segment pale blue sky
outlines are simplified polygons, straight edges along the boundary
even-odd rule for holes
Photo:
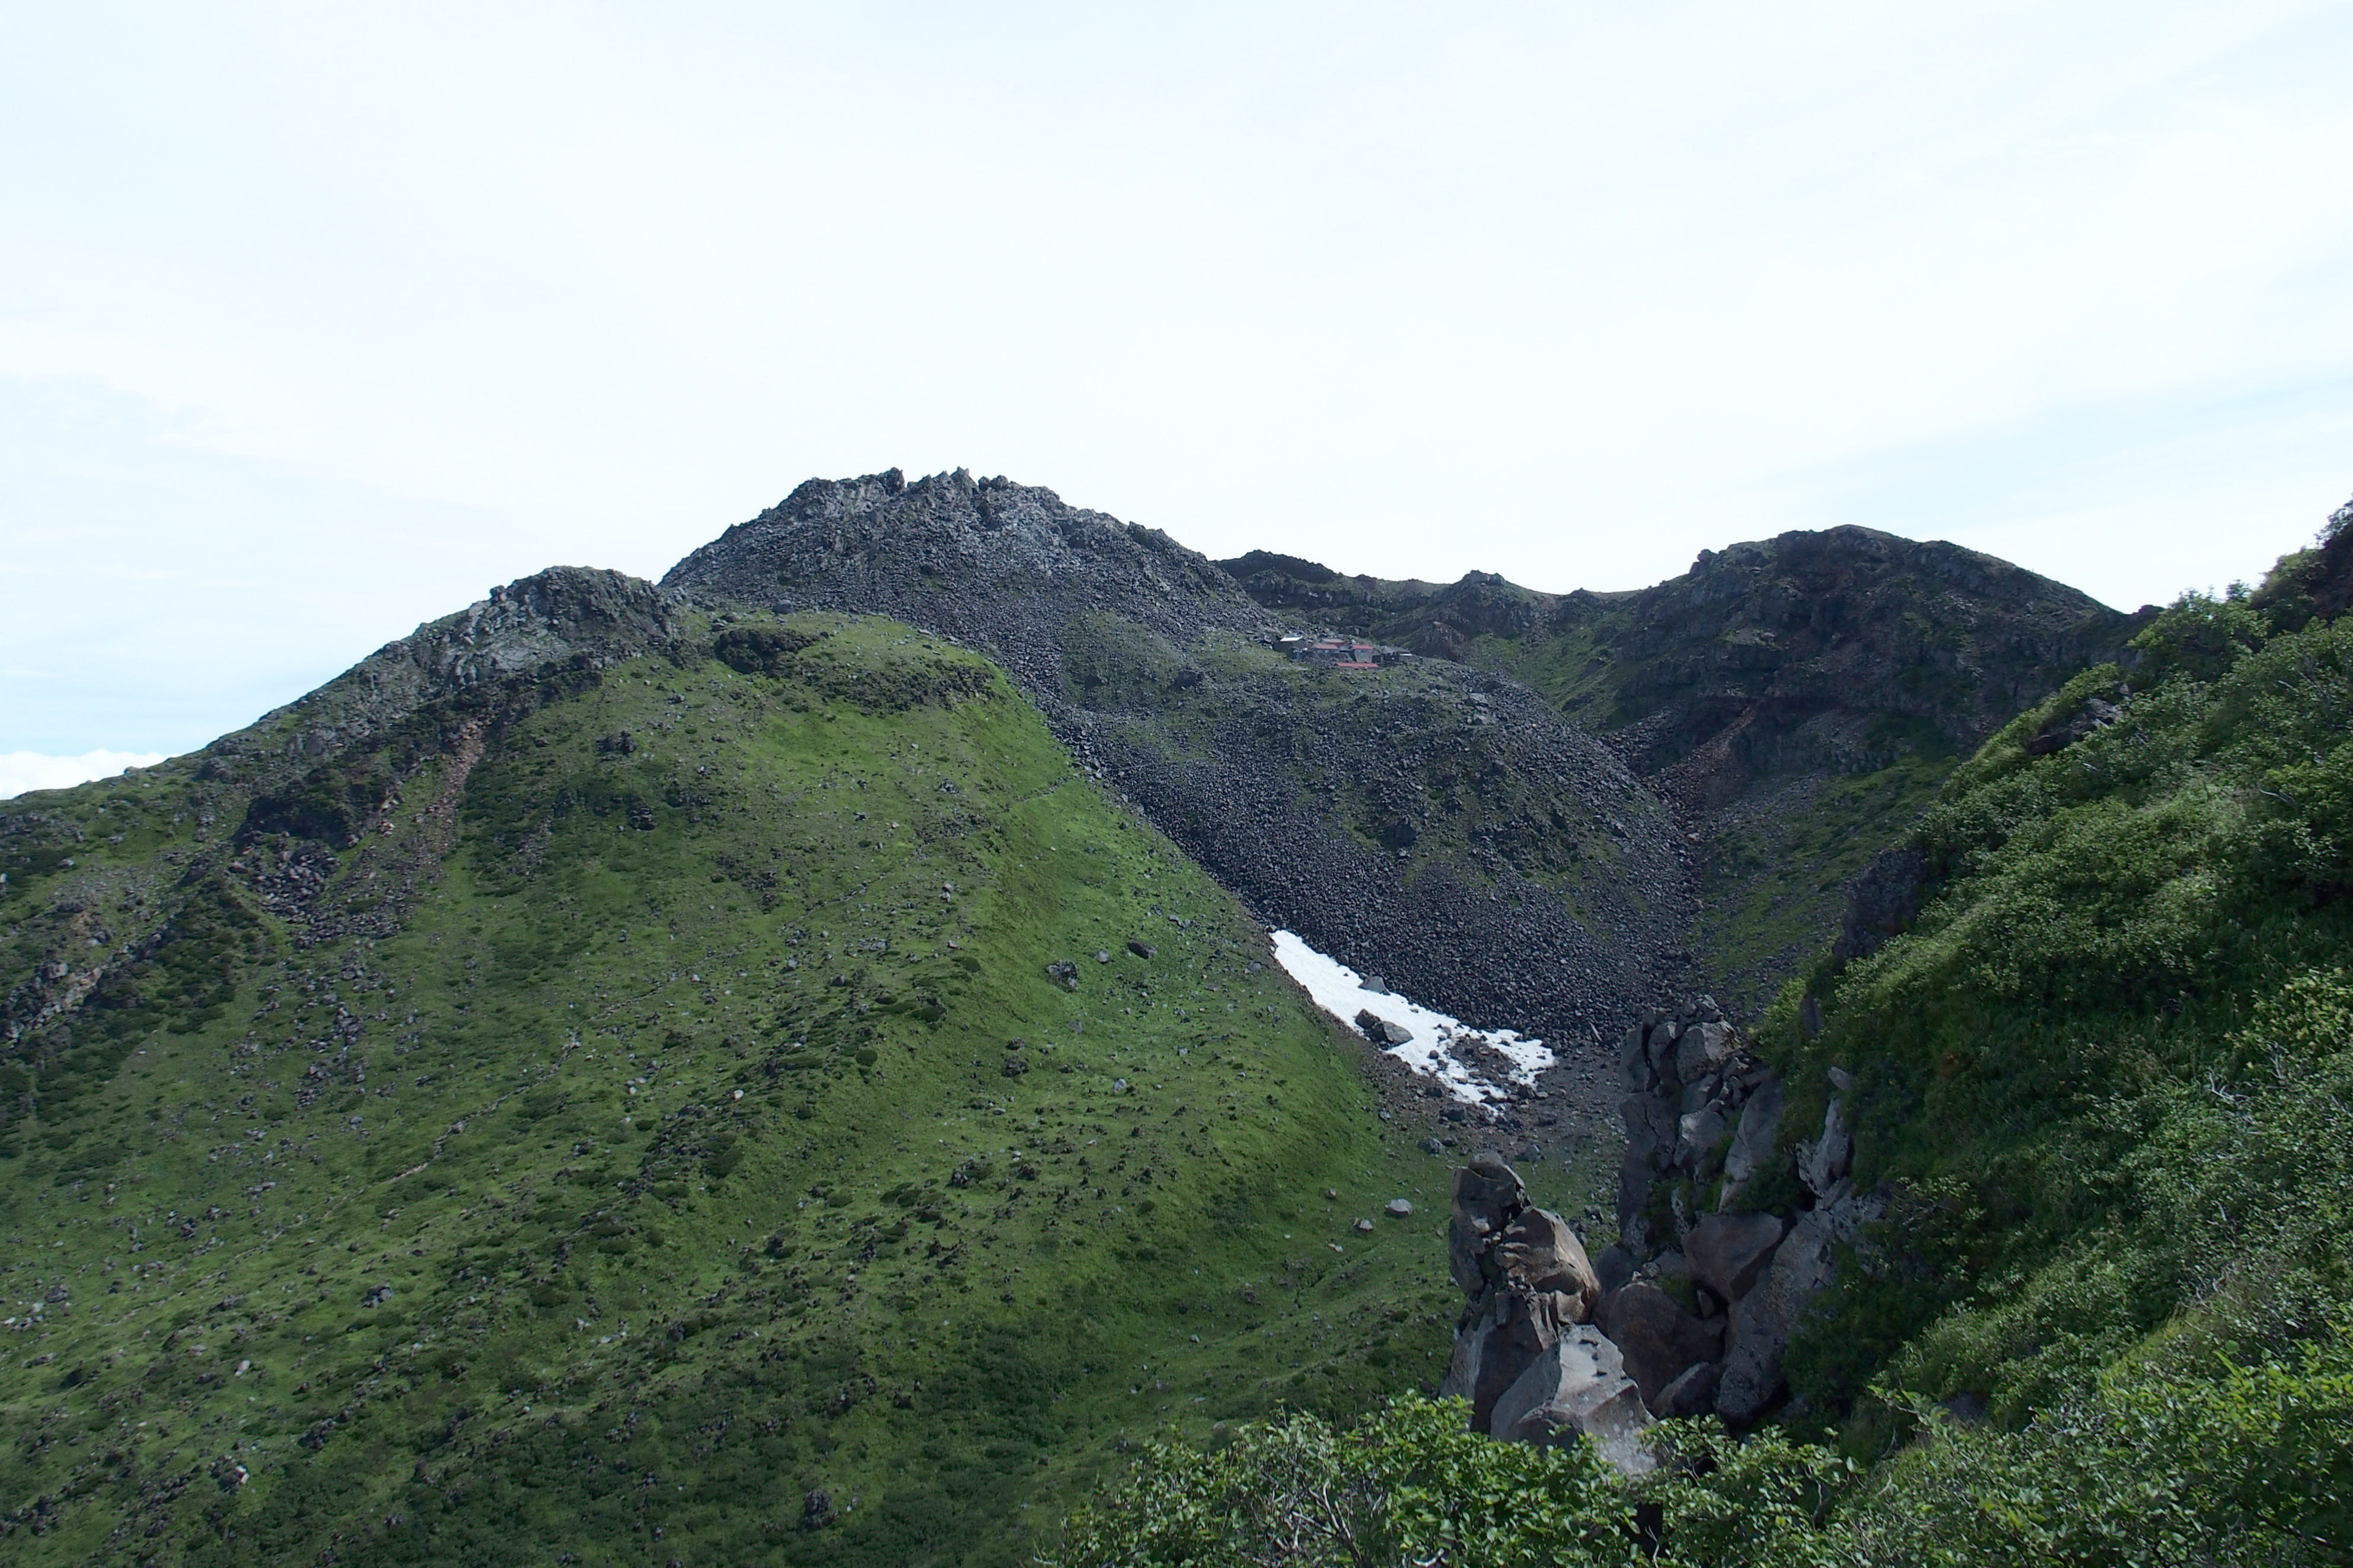
[[[2125,606],[2258,573],[2353,492],[2353,13],[2346,4],[1289,5],[0,5],[0,753],[184,751],[243,722],[494,583],[561,561],[649,574],[814,475],[965,467],[1045,485],[1221,555],[1264,545],[1385,574],[1449,579],[1478,567],[1546,588],[1635,586],[1682,571],[1700,547],[1846,521],[1992,550]]]

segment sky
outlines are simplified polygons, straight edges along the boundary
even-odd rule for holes
[[[1988,550],[2126,607],[2260,574],[2353,492],[2353,5],[2301,3],[1598,4],[900,4],[36,5],[0,4],[0,795],[204,744],[500,583],[559,562],[649,575],[815,474],[1000,472],[1226,556],[1269,547],[1356,572],[1446,581],[1480,569],[1550,590],[1641,586],[1732,541],[1851,522]]]

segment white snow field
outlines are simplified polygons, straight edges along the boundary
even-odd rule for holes
[[[1482,1044],[1514,1064],[1504,1076],[1511,1084],[1534,1085],[1536,1074],[1555,1065],[1556,1055],[1539,1039],[1522,1037],[1511,1030],[1475,1030],[1458,1019],[1414,1003],[1398,993],[1366,990],[1362,975],[1314,949],[1287,929],[1271,931],[1272,947],[1279,963],[1320,1007],[1352,1028],[1361,1009],[1412,1032],[1411,1040],[1383,1048],[1415,1072],[1439,1080],[1456,1100],[1476,1106],[1508,1098],[1509,1089],[1475,1067],[1468,1047]]]

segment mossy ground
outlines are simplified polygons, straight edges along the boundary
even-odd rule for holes
[[[69,921],[101,939],[173,899],[186,930],[61,1054],[19,1066],[0,1183],[9,1356],[0,1366],[0,1503],[15,1562],[1005,1562],[1021,1554],[1133,1438],[1299,1406],[1343,1415],[1439,1374],[1455,1300],[1443,1269],[1444,1165],[1377,1118],[1352,1046],[1266,963],[1262,932],[1164,839],[1076,771],[1035,715],[983,661],[885,621],[799,616],[748,673],[694,648],[575,679],[425,756],[345,759],[364,821],[305,893],[293,836],[233,832],[195,762],[26,801],[0,905],[12,976]]]

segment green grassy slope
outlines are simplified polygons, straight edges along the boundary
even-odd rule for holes
[[[1820,1032],[1799,1027],[1794,989],[1778,1009],[1773,1037],[1794,1087],[1787,1137],[1820,1127],[1830,1066],[1855,1074],[1856,1177],[1893,1194],[1889,1220],[1846,1265],[1830,1306],[1801,1335],[1790,1369],[1805,1420],[1839,1419],[1852,1451],[1877,1455],[1936,1404],[1982,1424],[1906,1450],[1849,1523],[1873,1561],[1968,1561],[1971,1552],[2031,1550],[2061,1561],[2126,1561],[2173,1539],[2180,1561],[2341,1561],[2353,1545],[2353,621],[2271,624],[2246,601],[2186,599],[2137,640],[2146,658],[2128,696],[2114,666],[2092,669],[2000,732],[1957,771],[1913,839],[1928,862],[1929,895],[1912,930],[1868,959],[1813,975]],[[2091,699],[2114,702],[2113,721],[2057,750],[2029,744],[2086,712]],[[2139,1518],[2112,1514],[2118,1495],[2147,1500]]]
[[[1226,896],[1072,766],[1035,715],[984,661],[887,622],[831,616],[721,626],[690,616],[668,655],[538,670],[470,687],[282,787],[237,795],[237,760],[299,751],[308,718],[291,710],[213,752],[127,778],[18,800],[0,825],[0,977],[16,1018],[0,1070],[0,1298],[11,1321],[0,1373],[0,1531],[16,1563],[1010,1561],[1134,1436],[1302,1405],[1344,1414],[1440,1370],[1453,1300],[1442,1269],[1443,1168],[1376,1118],[1352,1046],[1267,965],[1261,935]],[[1421,1213],[1361,1235],[1350,1223],[1400,1194]]]

